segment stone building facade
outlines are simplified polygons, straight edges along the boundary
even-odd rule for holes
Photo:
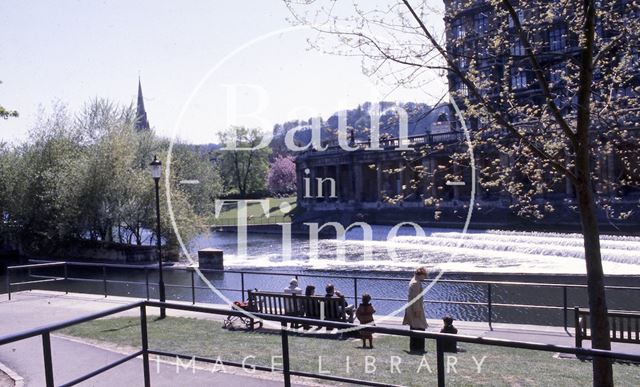
[[[425,133],[402,140],[394,139],[380,140],[382,150],[372,150],[367,142],[356,143],[358,150],[346,151],[334,144],[322,151],[309,151],[299,155],[296,160],[297,169],[298,205],[309,212],[374,212],[384,210],[387,216],[402,212],[407,219],[410,214],[448,209],[450,214],[458,213],[457,219],[470,202],[473,182],[470,168],[451,170],[451,155],[466,151],[467,147],[461,127],[457,120],[448,118],[437,122]],[[459,66],[467,69],[472,59],[478,71],[508,84],[496,84],[493,89],[482,89],[483,95],[489,98],[499,98],[500,89],[507,86],[519,98],[535,101],[540,96],[532,79],[533,75],[516,37],[508,38],[509,46],[504,56],[488,55],[488,42],[484,36],[490,30],[493,16],[488,1],[445,0],[446,16],[447,50],[451,53],[460,52]],[[564,87],[557,74],[563,71],[563,63],[576,55],[575,45],[564,20],[554,20],[545,32],[536,37],[545,49],[539,63],[546,69],[553,88]],[[625,206],[637,208],[640,198],[638,167],[623,165],[616,153],[616,149],[597,155],[598,174],[606,180],[625,180],[632,183],[604,193]],[[500,219],[513,215],[510,207],[513,203],[510,195],[495,188],[481,187],[475,178],[475,206],[489,218]],[[538,199],[558,204],[558,215],[571,211],[575,196],[571,182],[567,179]],[[503,165],[510,165],[512,160],[489,149],[475,150],[476,170],[483,169],[496,159]],[[407,142],[412,149],[442,144],[437,151],[421,156],[409,150],[401,151],[397,149],[400,141]],[[449,89],[453,94],[463,92],[464,84],[451,71],[448,75]],[[485,124],[479,119],[471,117],[466,123],[472,133]],[[632,133],[630,142],[623,146],[633,147],[639,137],[637,127],[627,129]],[[424,201],[429,197],[442,198],[435,208]],[[416,179],[416,168],[423,168],[427,173],[426,177]],[[515,73],[504,65],[508,62],[517,64]],[[532,17],[523,9],[517,12],[522,17]],[[331,184],[335,184],[335,195],[329,195]],[[561,114],[573,114],[569,105]],[[453,107],[450,107],[448,117],[454,117]],[[417,160],[411,166],[407,165],[407,159]]]
[[[448,166],[451,153],[465,149],[463,133],[449,130],[442,132],[435,128],[434,134],[408,137],[404,143],[410,150],[400,150],[400,140],[394,139],[380,140],[380,150],[372,149],[369,142],[354,143],[357,150],[347,151],[334,144],[328,144],[326,151],[307,151],[296,158],[298,205],[306,209],[319,210],[348,210],[393,208],[399,206],[411,208],[423,207],[425,197],[442,196],[448,199],[447,205],[457,205],[470,200],[470,189],[467,185],[471,180],[469,171],[460,171],[460,180],[466,185],[447,185],[444,174],[436,173],[429,177],[436,180],[434,184],[422,178],[415,166],[418,165],[428,171],[437,171],[439,166]],[[419,157],[413,150],[427,144],[445,144],[441,151],[430,153],[429,157]],[[441,121],[437,124],[449,127],[449,123]],[[411,167],[407,164],[409,160],[413,161]]]

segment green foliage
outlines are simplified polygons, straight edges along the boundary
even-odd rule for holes
[[[222,190],[222,185],[220,180],[218,167],[213,165],[208,156],[197,146],[178,143],[173,145],[172,152],[171,169],[171,173],[174,178],[179,177],[174,183],[179,190],[183,192],[190,203],[192,203],[195,212],[199,214],[209,214],[213,212],[214,208],[214,200]],[[197,181],[197,184],[180,184],[180,180],[186,180]]]
[[[147,131],[139,132],[134,129],[134,110],[130,107],[122,107],[105,100],[95,99],[86,104],[78,114],[71,116],[63,105],[55,105],[51,114],[41,117],[25,143],[15,147],[0,144],[0,208],[4,216],[0,232],[18,234],[27,250],[47,252],[54,249],[62,243],[78,239],[87,239],[132,244],[153,243],[155,237],[150,238],[156,228],[154,183],[149,174],[149,163],[155,153],[165,161],[169,143]],[[213,206],[213,200],[220,192],[218,173],[207,158],[189,146],[179,145],[174,148],[170,180],[172,203],[176,220],[185,243],[198,232],[203,218]],[[166,197],[165,178],[160,180],[162,237],[171,251],[178,245],[169,216]],[[184,179],[193,179],[197,177],[203,183],[195,187],[185,187],[177,183]]]
[[[2,106],[0,104],[0,118],[8,119],[10,117],[18,117],[19,115],[17,111],[13,111],[7,110]]]
[[[14,111],[5,109],[1,104],[0,107],[0,118],[7,119],[10,117],[18,117],[19,115],[17,111],[13,110]],[[0,85],[2,82],[3,81],[0,81]]]
[[[243,127],[232,127],[220,134],[220,139],[223,144],[235,144],[236,147],[241,149],[223,149],[218,152],[218,157],[220,169],[227,172],[222,176],[226,191],[236,189],[239,193],[241,198],[245,198],[249,194],[265,190],[265,184],[269,166],[268,160],[271,150],[267,147],[256,149],[246,150],[258,146],[263,138],[263,134],[257,129],[250,129]]]

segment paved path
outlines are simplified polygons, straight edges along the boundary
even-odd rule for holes
[[[111,296],[107,298],[86,294],[72,294],[66,295],[56,292],[35,291],[15,293],[12,301],[7,301],[4,294],[0,303],[0,336],[74,318],[133,302],[133,298]],[[250,387],[255,386],[282,386],[281,374],[257,373],[252,376],[232,367],[233,373],[211,372],[211,368],[193,373],[182,370],[178,375],[175,364],[161,364],[157,366],[152,362],[152,386],[172,386],[183,385],[196,386],[213,385]],[[52,340],[56,384],[67,382],[85,373],[123,357],[122,353],[101,348],[75,340],[53,335]],[[460,334],[570,346],[574,344],[573,336],[557,327],[493,323],[494,331],[489,330],[487,323],[465,322],[455,322]],[[25,378],[25,386],[40,386],[44,384],[41,342],[38,337],[0,347],[0,361]],[[140,359],[134,359],[82,384],[88,386],[129,386],[142,385],[142,364]],[[175,316],[220,319],[224,316],[208,315],[169,309],[168,314]],[[631,344],[615,344],[614,350],[640,354],[640,346]],[[442,321],[429,321],[429,331],[439,331]],[[400,319],[394,318],[383,325],[401,327]],[[119,315],[139,315],[139,310],[135,309]],[[311,384],[307,379],[297,379],[300,384]],[[150,308],[147,313],[154,314],[158,311]]]
[[[62,295],[57,293],[41,291],[15,293],[12,301],[0,301],[0,336],[39,327],[46,324],[55,323],[129,303],[135,300],[128,298],[111,297],[107,299],[93,295],[79,294]],[[152,362],[151,369],[151,381],[153,386],[240,386],[244,387],[263,386],[282,386],[281,374],[259,373],[261,377],[250,376],[241,370],[233,369],[235,373],[212,372],[214,367],[196,371],[180,369],[179,375],[176,371],[176,365]],[[53,335],[51,339],[55,385],[68,382],[82,375],[123,357],[120,352],[105,349],[71,339]],[[0,347],[0,361],[24,378],[25,386],[44,386],[44,373],[41,339],[37,337],[5,345]],[[79,386],[143,386],[142,359],[133,359],[81,384]],[[121,315],[140,315],[137,309]]]

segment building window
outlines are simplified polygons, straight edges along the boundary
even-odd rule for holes
[[[525,51],[524,46],[522,42],[518,37],[514,38],[511,44],[511,52],[512,56],[523,56],[525,55]]]
[[[525,71],[514,69],[512,69],[511,74],[511,86],[513,90],[517,90],[524,89],[527,87],[527,76]]]
[[[457,90],[459,95],[465,97],[467,97],[469,94],[468,86],[462,82],[458,85],[458,86]]]
[[[518,19],[520,22],[522,24],[524,20],[524,11],[522,10],[517,10],[516,12]],[[508,24],[510,28],[514,28],[515,27],[515,23],[512,17],[509,14],[508,20]]]
[[[474,15],[474,29],[476,33],[484,33],[488,28],[488,18],[486,14],[482,13],[479,13]]]
[[[549,73],[549,81],[554,85],[556,85],[560,83],[564,74],[564,66],[560,64],[559,65],[555,65],[550,68]]]
[[[464,20],[462,19],[457,19],[454,23],[452,29],[453,37],[456,38],[463,38],[465,37],[465,33]]]
[[[468,61],[466,57],[465,56],[461,56],[458,60],[458,65],[460,69],[465,70],[467,69],[468,65]]]
[[[549,32],[549,47],[551,51],[558,51],[566,49],[566,28],[563,26],[558,26],[553,28]]]
[[[483,42],[483,44],[479,45],[477,49],[473,51],[476,52],[476,60],[478,64],[479,67],[486,67],[490,65],[490,60],[491,56],[489,50],[487,46],[487,43]]]

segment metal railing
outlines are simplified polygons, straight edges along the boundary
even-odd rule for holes
[[[360,380],[323,373],[313,373],[290,369],[290,355],[289,336],[294,335],[286,328],[287,324],[310,325],[331,329],[347,329],[357,327],[369,332],[395,336],[423,338],[436,341],[437,386],[442,387],[446,384],[444,352],[445,342],[452,340],[465,343],[499,347],[571,354],[581,357],[597,357],[634,362],[640,362],[640,355],[603,350],[588,349],[537,343],[495,339],[479,337],[407,330],[377,326],[359,326],[352,324],[296,317],[255,314],[255,318],[280,323],[280,330],[282,354],[282,370],[252,364],[251,369],[273,372],[277,371],[282,373],[285,387],[291,386],[291,376],[297,376],[373,386],[386,386],[390,385],[373,381]],[[225,316],[245,316],[245,312],[235,310],[148,301],[141,301],[58,323],[0,337],[0,346],[30,338],[40,336],[42,340],[42,347],[45,383],[47,387],[55,386],[51,342],[51,333],[69,327],[130,310],[136,308],[140,308],[141,349],[59,386],[73,386],[138,357],[142,357],[142,370],[145,387],[151,386],[149,355],[163,356],[184,359],[193,359],[200,362],[245,368],[246,364],[204,357],[200,357],[149,348],[147,320],[147,307],[154,307]]]
[[[569,314],[578,303],[573,302],[569,305],[568,289],[579,289],[586,290],[587,286],[580,284],[509,281],[497,281],[450,279],[440,279],[437,283],[448,284],[467,284],[484,288],[485,299],[479,301],[467,300],[448,300],[425,298],[425,304],[446,304],[485,308],[487,312],[487,321],[489,328],[493,330],[495,308],[533,309],[561,311],[564,330],[569,333]],[[73,281],[80,282],[101,283],[104,297],[109,296],[109,284],[124,284],[144,286],[146,301],[150,300],[150,287],[154,286],[150,283],[150,272],[154,268],[131,265],[67,262],[49,262],[36,264],[13,266],[7,267],[6,284],[9,301],[12,296],[12,287],[37,285],[42,283],[63,281],[65,294],[69,292],[69,283]],[[364,276],[348,276],[267,271],[200,269],[204,273],[236,274],[240,276],[240,288],[217,287],[219,291],[238,293],[242,301],[246,300],[245,296],[248,290],[255,288],[246,282],[246,275],[295,277],[296,279],[305,278],[341,279],[352,282],[352,293],[344,293],[346,299],[353,299],[353,303],[357,307],[360,295],[359,290],[360,284],[364,281],[382,281],[397,282],[406,285],[411,278]],[[514,303],[494,302],[494,290],[498,287],[518,287],[558,289],[562,291],[562,300],[560,305]],[[207,286],[196,285],[196,272],[185,267],[169,269],[189,272],[188,284],[165,283],[166,288],[189,289],[192,304],[198,303],[197,290],[209,290]],[[107,275],[107,268],[124,268],[140,270],[144,270],[144,282],[110,279]],[[92,267],[98,269],[101,274],[101,278],[83,278],[68,276],[70,266],[83,267]],[[32,269],[51,267],[63,267],[63,276],[39,275],[31,274]],[[29,277],[37,278],[32,281],[11,282],[12,272],[27,269]],[[376,300],[389,302],[406,303],[406,298],[388,297],[373,295]],[[605,286],[605,290],[617,290],[640,291],[640,287],[630,286],[610,286]]]
[[[415,147],[416,146],[426,144],[452,143],[464,141],[464,133],[457,131],[431,134],[427,133],[403,137],[381,137],[378,141],[380,147],[387,148],[391,148],[411,146]],[[322,147],[328,150],[336,150],[341,148],[338,140],[322,141]],[[363,148],[367,148],[371,147],[371,139],[366,140],[356,140],[348,146],[355,146]],[[305,152],[314,152],[316,149],[312,149]]]

